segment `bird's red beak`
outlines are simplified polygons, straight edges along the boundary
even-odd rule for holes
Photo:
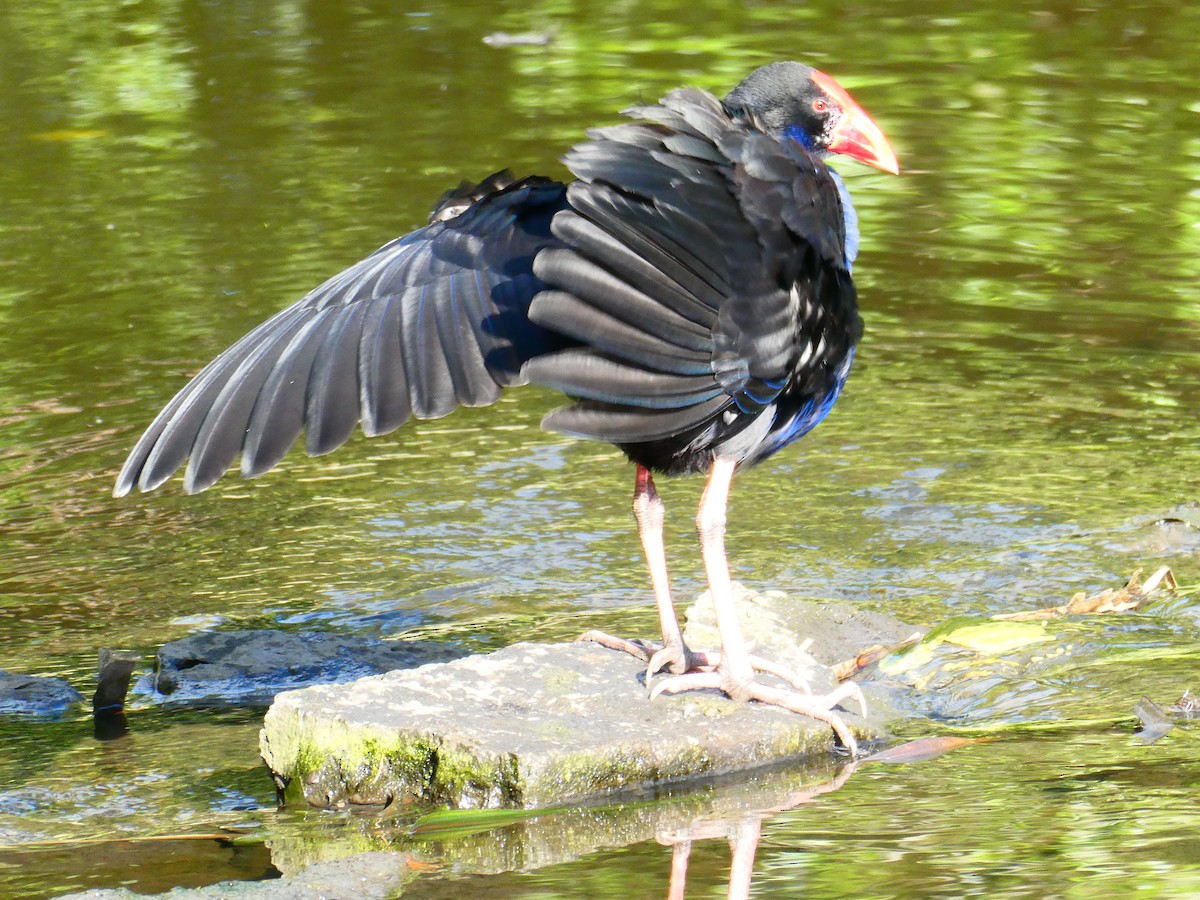
[[[843,115],[833,130],[828,148],[830,152],[842,154],[892,174],[899,174],[898,161],[894,151],[879,127],[842,86],[829,76],[813,69],[812,80],[841,107]]]

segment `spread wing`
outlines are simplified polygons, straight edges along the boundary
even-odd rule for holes
[[[565,204],[564,185],[540,177],[516,181],[501,172],[476,187],[466,186],[445,196],[434,211],[430,225],[388,244],[257,327],[214,360],[189,382],[156,418],[127,459],[114,490],[116,495],[159,487],[186,461],[185,490],[196,493],[214,484],[241,453],[243,475],[254,476],[274,467],[306,428],[306,449],[311,456],[328,452],[346,442],[359,420],[366,435],[389,433],[410,418],[439,418],[461,405],[492,404],[503,387],[522,382],[521,367],[531,357],[562,345],[560,339],[528,321],[527,307],[542,285],[533,271],[533,259],[541,249],[558,243],[549,230],[550,217]]]
[[[551,413],[544,425],[568,433],[620,443],[648,442],[688,433],[726,412],[755,415],[774,403],[783,391],[801,389],[810,374],[829,367],[830,355],[841,350],[822,339],[839,331],[835,317],[857,316],[846,251],[846,220],[837,183],[823,164],[794,142],[781,143],[749,121],[732,118],[717,99],[699,90],[680,90],[669,95],[658,105],[629,111],[643,121],[595,131],[563,160],[579,179],[567,190],[569,208],[556,215],[551,228],[565,246],[541,252],[533,270],[550,288],[536,297],[529,313],[536,323],[577,339],[582,344],[530,360],[524,370],[529,380],[557,388],[578,399],[577,404]],[[814,391],[828,379],[810,380]]]

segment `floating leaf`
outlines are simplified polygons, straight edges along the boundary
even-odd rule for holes
[[[951,751],[967,745],[983,742],[984,739],[976,739],[948,736],[938,736],[917,739],[885,750],[865,758],[861,762],[900,763],[907,763],[931,760]]]
[[[1135,570],[1124,587],[1119,589],[1107,589],[1091,596],[1083,592],[1076,593],[1066,605],[995,616],[996,620],[1025,621],[1057,618],[1064,615],[1097,614],[1138,610],[1146,606],[1160,587],[1173,593],[1178,586],[1170,568],[1162,565],[1144,584],[1140,584],[1141,568]]]
[[[1043,625],[962,616],[951,619],[935,627],[919,643],[911,644],[912,639],[899,645],[902,649],[889,654],[879,661],[879,671],[888,675],[897,675],[918,669],[933,660],[936,648],[946,642],[967,648],[982,654],[999,655],[1033,643],[1051,640]]]
[[[1030,644],[1051,639],[1042,624],[1005,621],[991,621],[986,623],[963,626],[944,636],[944,640],[988,655],[999,655]]]
[[[921,642],[884,657],[879,663],[879,671],[888,675],[897,675],[917,669],[931,661],[934,656],[934,650],[941,642],[941,638],[937,638],[931,641],[927,639]]]

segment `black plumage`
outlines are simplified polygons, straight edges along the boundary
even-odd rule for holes
[[[529,378],[579,398],[575,406],[549,415],[546,427],[619,444],[633,462],[667,474],[706,471],[713,457],[732,450],[743,467],[758,461],[807,430],[802,426],[781,440],[781,429],[793,428],[795,417],[779,416],[781,409],[820,409],[840,388],[861,324],[845,251],[844,220],[840,191],[825,165],[796,141],[781,141],[758,130],[755,117],[733,117],[714,97],[692,89],[670,93],[658,109],[638,108],[630,112],[652,122],[592,131],[592,140],[568,152],[564,162],[580,178],[567,189],[568,208],[556,217],[551,229],[567,248],[542,252],[533,271],[553,289],[534,298],[529,317],[540,326],[583,340],[585,347],[534,358],[524,368]],[[787,222],[784,210],[802,205],[809,210]],[[756,424],[754,443],[737,439]]]
[[[520,370],[526,361],[564,346],[568,341],[528,321],[528,304],[543,285],[532,271],[533,260],[543,248],[561,245],[550,233],[550,219],[566,204],[563,184],[536,176],[518,180],[500,172],[482,184],[469,203],[454,211],[462,196],[454,191],[439,203],[428,226],[392,242],[319,287],[248,334],[201,371],[158,416],[130,454],[116,486],[118,497],[135,486],[150,491],[168,479],[186,460],[185,489],[190,493],[210,488],[242,452],[242,474],[252,477],[276,466],[305,427],[308,454],[330,453],[348,439],[358,421],[369,436],[389,433],[409,419],[442,417],[461,405],[480,406],[495,402],[502,388],[525,382]]]
[[[118,478],[115,494],[155,489],[186,462],[185,491],[209,488],[240,456],[243,475],[255,476],[277,465],[303,429],[309,454],[327,453],[346,441],[359,421],[368,436],[389,433],[410,418],[437,418],[460,406],[488,406],[505,387],[532,382],[559,389],[574,401],[545,418],[546,428],[618,444],[639,468],[635,507],[659,511],[638,518],[664,622],[664,649],[655,659],[673,670],[720,671],[730,684],[716,684],[737,697],[752,675],[734,623],[721,623],[725,662],[706,665],[666,622],[670,599],[647,539],[662,516],[650,473],[708,472],[723,535],[724,499],[733,471],[764,459],[815,426],[830,409],[847,376],[861,327],[850,269],[857,247],[856,221],[846,191],[822,158],[840,152],[895,173],[895,157],[880,131],[834,80],[796,62],[757,69],[723,101],[695,88],[673,91],[657,104],[628,110],[631,122],[594,130],[563,157],[573,182],[498,173],[477,185],[464,184],[441,198],[425,227],[389,243],[261,325],[214,360],[172,400],[137,443]],[[715,544],[703,544],[715,596]]]

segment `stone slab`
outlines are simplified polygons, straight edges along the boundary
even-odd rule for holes
[[[467,808],[538,808],[581,802],[619,792],[783,764],[834,752],[834,736],[827,724],[762,704],[736,704],[713,690],[647,699],[643,665],[633,657],[592,644],[521,644],[488,654],[279,695],[267,713],[259,741],[264,759],[289,797],[325,807],[347,803],[380,804],[399,799]],[[782,628],[780,610],[742,598],[740,609],[774,640],[793,648],[792,657],[781,661],[807,671],[816,691],[832,681],[827,669],[798,651],[795,634]],[[892,714],[884,693],[866,685],[871,716],[865,719],[849,711],[843,715],[861,742],[882,738]],[[835,615],[826,607],[810,603],[809,618]],[[860,635],[855,654],[877,639]]]

